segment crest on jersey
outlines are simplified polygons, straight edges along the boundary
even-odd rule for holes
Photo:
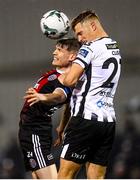
[[[54,75],[50,75],[48,78],[48,81],[52,81],[56,79],[57,79],[57,75],[53,74]]]
[[[48,160],[52,160],[53,159],[53,155],[52,154],[48,154],[50,155],[47,155]]]
[[[32,157],[29,161],[31,167],[34,168],[35,168],[37,164],[35,160],[34,160]]]
[[[85,58],[89,52],[88,51],[84,49],[80,49],[79,52],[79,54]]]

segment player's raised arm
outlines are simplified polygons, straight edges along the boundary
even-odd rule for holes
[[[36,103],[40,101],[44,103],[52,105],[57,103],[61,103],[65,101],[66,100],[66,96],[63,90],[58,88],[54,91],[52,92],[54,93],[45,94],[37,93],[35,89],[34,88],[30,88],[26,91],[26,95],[24,97],[30,105],[31,106]]]

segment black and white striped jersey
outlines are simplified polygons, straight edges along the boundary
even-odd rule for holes
[[[73,91],[71,102],[71,108],[72,116],[81,116],[86,119],[95,119],[95,118],[99,121],[106,121],[111,122],[115,121],[115,113],[113,105],[113,101],[120,75],[121,69],[121,60],[120,51],[117,42],[108,37],[104,37],[90,42],[83,45],[80,49],[76,59],[73,63],[77,63],[82,66],[85,70],[83,74],[80,78]]]

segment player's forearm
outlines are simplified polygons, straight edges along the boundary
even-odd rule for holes
[[[69,104],[65,104],[64,109],[62,113],[61,119],[59,124],[59,128],[61,132],[63,131],[67,124],[70,118],[71,113],[70,112],[70,105]]]
[[[71,68],[69,72],[69,73],[63,75],[61,79],[60,78],[61,83],[65,85],[66,86],[70,87],[74,87],[78,81],[80,77],[84,71],[83,67],[82,67],[78,64],[74,63]]]
[[[65,101],[66,97],[67,96],[63,95],[65,94],[59,91],[59,94],[58,92],[56,93],[57,92],[53,93],[55,92],[48,94],[44,94],[38,93],[32,88],[31,88],[27,91],[27,95],[25,96],[24,97],[30,105],[31,106],[36,103],[38,102],[42,102],[50,105],[54,105]]]
[[[58,94],[54,94],[52,93],[50,94],[43,94],[44,98],[45,99],[40,99],[40,101],[47,104],[52,105],[64,102],[66,98],[65,97]]]

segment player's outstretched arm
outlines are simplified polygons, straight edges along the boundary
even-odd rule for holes
[[[36,90],[35,89],[31,87],[32,88],[30,88],[26,91],[26,95],[24,97],[30,105],[31,106],[36,103],[40,101],[47,104],[52,105],[63,102],[66,100],[66,96],[63,90],[58,88],[59,89],[54,89],[56,90],[52,92],[54,93],[44,94],[36,92]]]

